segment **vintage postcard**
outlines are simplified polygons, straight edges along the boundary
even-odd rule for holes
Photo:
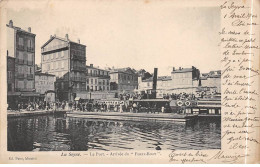
[[[214,163],[237,164],[260,163],[260,135],[259,60],[259,14],[260,0],[254,0],[94,0],[1,0],[0,5],[1,64],[0,69],[1,84],[0,139],[0,163],[6,164],[29,163],[101,163],[133,164],[137,163],[184,164],[210,164]]]

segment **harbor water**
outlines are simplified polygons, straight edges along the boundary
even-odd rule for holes
[[[216,118],[198,118],[198,119],[186,122],[177,122],[150,120],[151,121],[113,121],[97,119],[74,118],[61,114],[57,115],[51,115],[16,118],[12,118],[8,119],[8,151],[88,151],[86,150],[92,151],[105,150],[109,151],[116,150],[170,150],[196,150],[217,149],[221,149],[221,122],[220,117]]]

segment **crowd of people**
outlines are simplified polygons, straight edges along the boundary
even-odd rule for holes
[[[152,113],[156,111],[159,112],[164,112],[169,108],[169,104],[161,105],[160,106],[156,104],[152,103],[148,103],[142,104],[138,102],[120,101],[122,103],[114,103],[114,104],[91,100],[92,101],[78,101],[70,102],[66,101],[58,102],[49,102],[43,101],[31,102],[25,103],[27,102],[19,102],[15,108],[10,108],[9,106],[8,110],[19,111],[19,112],[24,111],[53,110],[79,111],[84,112],[135,112],[133,113],[142,112],[152,112]]]

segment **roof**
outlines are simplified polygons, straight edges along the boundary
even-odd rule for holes
[[[172,73],[178,73],[191,72],[195,69],[192,68],[184,68],[180,69],[177,69],[171,72]]]
[[[171,78],[171,76],[158,76],[157,81],[160,80],[165,81],[169,80],[173,80]],[[144,82],[148,82],[153,81],[153,77],[151,77],[145,80],[142,81]]]
[[[15,57],[7,56],[7,58],[16,59]]]
[[[97,67],[91,66],[86,66],[86,68],[97,69],[98,70],[107,71],[109,70],[102,69]]]
[[[13,29],[17,31],[23,32],[30,35],[36,36],[37,35],[31,32],[27,31],[26,31],[22,29],[19,27],[13,26],[11,27],[10,25],[6,24],[6,26]]]
[[[43,48],[44,47],[54,39],[58,39],[63,41],[66,42],[70,43],[71,42],[76,44],[81,45],[86,47],[86,45],[81,44],[77,42],[72,41],[69,39],[58,37],[55,35],[54,36],[50,36],[52,37],[40,47]]]
[[[123,73],[127,73],[132,72],[130,73],[135,74],[135,70],[130,68],[131,67],[126,67],[128,68],[123,68],[113,69],[109,72],[112,73],[119,73],[119,72]]]

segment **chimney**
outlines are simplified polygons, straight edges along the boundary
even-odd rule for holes
[[[90,67],[93,67],[93,64],[90,64]]]
[[[66,40],[69,40],[69,37],[67,33],[65,36]]]
[[[31,32],[31,27],[28,27],[28,32]]]
[[[175,71],[175,67],[173,67],[173,71]]]
[[[179,66],[179,70],[182,70],[181,66],[180,68]]]
[[[52,38],[52,35],[50,35],[50,38]]]
[[[78,37],[78,42],[80,45],[80,39]]]
[[[9,22],[9,27],[13,27],[13,21],[11,19]]]

